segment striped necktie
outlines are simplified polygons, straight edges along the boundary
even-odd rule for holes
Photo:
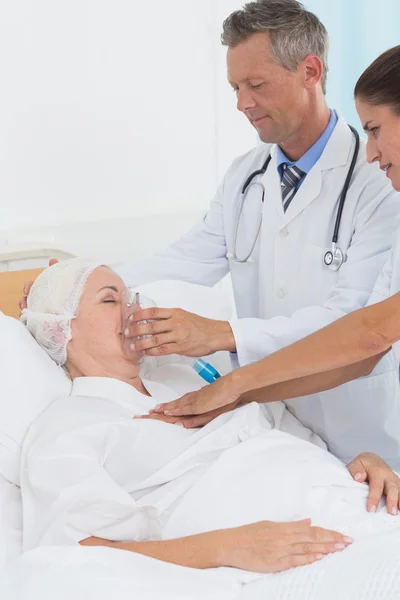
[[[305,174],[302,170],[295,166],[290,167],[283,163],[283,175],[281,183],[282,198],[284,213],[286,211],[296,193],[298,184],[304,176]]]

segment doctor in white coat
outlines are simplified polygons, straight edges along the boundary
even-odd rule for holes
[[[228,79],[236,94],[238,107],[256,129],[263,143],[234,162],[224,178],[204,219],[191,231],[162,254],[136,263],[124,265],[119,271],[128,283],[135,284],[169,278],[212,286],[230,271],[238,318],[230,323],[212,321],[178,310],[160,309],[138,313],[137,320],[158,317],[156,322],[133,326],[130,333],[133,337],[150,333],[152,337],[134,342],[138,349],[145,349],[149,355],[176,353],[201,356],[220,350],[230,350],[241,366],[255,361],[323,327],[342,316],[366,304],[378,275],[388,255],[398,223],[398,195],[378,165],[368,166],[365,145],[362,141],[340,221],[338,244],[344,256],[344,263],[336,271],[324,264],[324,256],[331,247],[340,199],[355,151],[355,138],[344,119],[328,108],[325,97],[328,42],[326,30],[319,20],[294,0],[265,0],[251,3],[225,20],[222,40],[228,47],[227,57]],[[299,420],[322,437],[333,452],[346,461],[367,448],[389,461],[400,453],[400,406],[393,392],[398,376],[395,362],[391,353],[381,361],[371,376],[323,393],[290,400],[287,404]],[[282,164],[299,168],[300,180],[285,211]],[[265,173],[255,177],[244,203],[237,237],[236,230],[242,199],[242,189],[250,174],[262,167],[270,154],[271,160]],[[252,248],[260,222],[260,211],[262,215],[261,229],[249,262],[239,262],[232,257],[245,258]]]
[[[376,282],[366,307],[351,313],[315,333],[252,364],[235,371],[197,392],[188,394],[174,402],[161,405],[157,411],[160,418],[167,412],[171,421],[184,423],[185,427],[194,427],[206,423],[219,413],[228,411],[235,407],[251,402],[267,403],[290,398],[296,393],[300,395],[323,390],[368,373],[391,348],[396,361],[397,381],[393,380],[393,395],[392,414],[388,410],[388,402],[380,395],[381,389],[377,384],[374,403],[386,414],[386,425],[390,428],[392,419],[397,423],[397,406],[400,402],[400,392],[398,366],[400,362],[400,231],[399,229],[389,257]],[[378,163],[387,174],[395,190],[400,191],[400,78],[400,45],[385,52],[374,61],[360,77],[355,88],[356,106],[364,129],[368,135],[367,154],[370,163]],[[351,414],[349,419],[343,424],[344,428],[352,426],[352,420],[358,419],[360,437],[366,442],[373,443],[373,438],[382,436],[381,421],[374,427],[364,430],[364,410],[362,404],[354,403],[360,414]],[[399,484],[398,478],[387,483],[385,493],[389,497],[393,492],[398,503],[398,490],[390,489],[393,483]],[[384,483],[377,481],[371,495],[379,501]],[[392,454],[392,466],[400,471],[400,452]],[[353,467],[360,473],[362,464]],[[354,477],[359,480],[354,469]],[[202,423],[197,422],[201,417]]]

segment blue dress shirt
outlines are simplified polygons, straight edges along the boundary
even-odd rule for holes
[[[330,109],[330,120],[325,130],[320,137],[310,149],[298,160],[294,162],[290,161],[279,146],[277,148],[277,166],[281,181],[283,174],[283,165],[285,164],[290,167],[295,166],[302,170],[305,174],[298,184],[297,189],[299,188],[308,173],[320,158],[338,121],[338,117],[336,112]]]

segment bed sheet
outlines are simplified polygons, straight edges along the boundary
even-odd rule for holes
[[[89,596],[101,600],[205,600],[300,600],[374,600],[381,598],[396,600],[400,597],[400,537],[398,529],[366,538],[343,552],[329,556],[316,564],[271,575],[263,575],[248,573],[234,569],[202,570],[188,569],[129,552],[107,548],[61,547],[41,547],[24,554],[2,575],[0,570],[0,597],[9,600],[30,600],[38,598],[42,600],[86,600]]]
[[[9,482],[0,474],[0,565],[6,564],[16,559],[22,553],[22,507],[20,489]]]

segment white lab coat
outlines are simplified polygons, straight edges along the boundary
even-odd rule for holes
[[[236,342],[238,363],[243,365],[259,359],[323,327],[341,316],[365,305],[387,257],[399,222],[400,198],[377,165],[368,165],[363,141],[342,215],[338,244],[347,258],[339,272],[330,271],[323,263],[324,252],[330,248],[340,196],[353,156],[354,137],[342,117],[338,123],[321,157],[306,177],[286,213],[283,212],[280,185],[276,162],[276,146],[260,145],[234,162],[228,171],[204,219],[191,231],[163,254],[121,267],[119,271],[128,283],[142,284],[159,279],[177,279],[212,286],[227,273],[231,274],[238,319],[231,323]],[[365,398],[372,395],[370,379],[364,378],[349,386],[342,386],[333,391],[293,400],[287,403],[302,422],[323,437],[332,451],[347,461],[362,450],[375,451],[393,463],[393,457],[400,457],[400,418],[395,424],[395,439],[387,430],[387,415],[378,401],[365,415]],[[240,201],[240,192],[248,175],[262,166],[269,152],[273,156],[267,171],[261,180],[265,187],[261,236],[251,263],[240,264],[226,258],[234,249],[234,236]],[[236,250],[239,256],[245,255],[253,242],[258,216],[259,197],[256,192],[243,212],[243,222]],[[374,371],[373,395],[393,399],[394,363],[392,356],[387,356]],[[363,430],[360,434],[358,415],[364,413]]]

